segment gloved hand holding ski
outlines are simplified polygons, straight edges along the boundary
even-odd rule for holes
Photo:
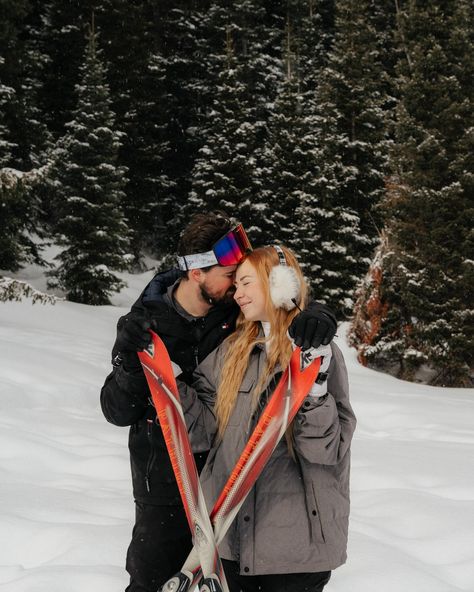
[[[118,352],[115,361],[115,366],[121,363],[126,371],[140,370],[141,366],[139,358],[137,356],[138,352],[147,347],[151,340],[151,336],[149,331],[153,323],[141,314],[132,312],[121,319],[119,325],[114,349]]]

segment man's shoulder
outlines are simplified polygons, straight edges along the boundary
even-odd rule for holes
[[[156,274],[144,289],[138,300],[146,306],[148,304],[158,304],[164,302],[164,297],[170,287],[175,284],[178,279],[182,277],[182,272],[177,269],[171,269]]]
[[[181,271],[174,269],[173,269],[157,273],[144,288],[131,308],[131,312],[143,312],[143,310],[155,307],[169,308],[169,304],[165,301],[165,296],[169,287],[173,285],[181,275]]]

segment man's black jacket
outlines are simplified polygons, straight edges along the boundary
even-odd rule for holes
[[[156,417],[156,411],[149,401],[150,396],[145,377],[141,370],[136,373],[128,372],[119,364],[107,378],[101,392],[101,406],[105,417],[110,423],[120,426],[130,426],[129,443],[134,497],[136,501],[156,505],[181,505],[180,496],[160,426]],[[157,332],[165,344],[172,360],[180,366],[183,371],[179,378],[190,385],[193,372],[196,366],[234,330],[239,308],[234,304],[213,307],[204,318],[188,321],[166,302],[163,297],[167,289],[179,276],[180,272],[167,272],[155,275],[132,308],[129,315],[146,313],[148,318],[154,321]],[[195,455],[198,468],[202,468],[206,455]],[[325,305],[317,306],[336,321],[331,311]],[[121,317],[117,323],[120,330],[125,317]],[[112,361],[118,352],[114,348],[112,354]]]

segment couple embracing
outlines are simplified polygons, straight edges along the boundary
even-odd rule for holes
[[[163,339],[173,363],[184,410],[208,508],[212,507],[242,451],[264,405],[281,372],[286,368],[295,345],[302,346],[309,357],[323,357],[319,377],[244,503],[219,548],[230,592],[321,592],[329,580],[331,571],[345,562],[348,533],[350,445],[356,421],[349,401],[347,373],[340,349],[331,342],[337,325],[330,309],[308,299],[308,288],[295,256],[285,246],[275,245],[252,250],[241,224],[236,227],[221,213],[198,215],[184,231],[178,248],[180,270],[156,275],[127,315],[119,320],[117,336],[112,355],[114,367],[101,392],[101,403],[105,417],[115,425],[131,426],[129,440],[136,511],[136,521],[127,556],[127,570],[132,578],[126,592],[155,592],[179,569],[192,546],[186,519],[154,407],[150,403],[146,381],[136,353],[148,345],[151,326]]]

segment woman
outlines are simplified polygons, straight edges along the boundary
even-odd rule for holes
[[[312,352],[313,357],[323,355],[322,372],[327,371],[327,380],[313,386],[283,440],[279,444],[247,498],[219,548],[231,592],[303,592],[321,592],[329,579],[331,571],[345,562],[348,531],[350,444],[356,421],[348,397],[347,374],[342,355],[337,346],[331,344]],[[239,266],[236,272],[234,297],[241,310],[236,331],[197,368],[193,388],[180,384],[181,397],[193,445],[196,450],[211,449],[201,480],[208,507],[212,507],[249,437],[264,404],[291,356],[292,346],[287,330],[293,318],[306,303],[307,287],[294,255],[285,248],[268,247],[253,250]]]

